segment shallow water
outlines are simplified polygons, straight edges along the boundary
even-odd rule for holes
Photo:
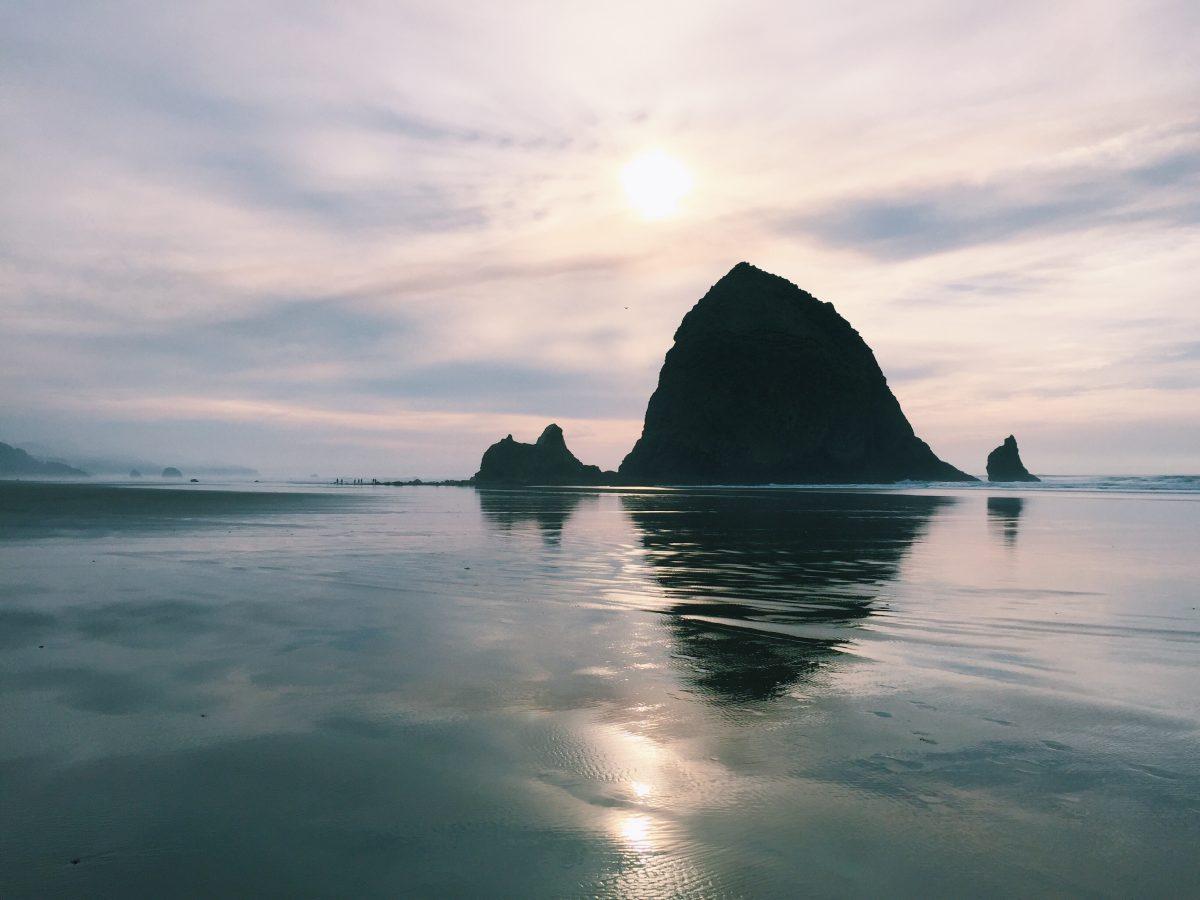
[[[1190,491],[1017,489],[586,491],[479,491],[455,488],[131,487],[0,483],[0,896],[993,896],[1018,894],[1175,896],[1200,894],[1200,590],[1200,494]]]

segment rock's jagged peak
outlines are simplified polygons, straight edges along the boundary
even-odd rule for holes
[[[817,300],[814,296],[790,280],[760,268],[746,261],[736,263],[712,288],[752,287],[759,291],[765,288],[796,295],[812,300]],[[765,296],[755,293],[754,298],[765,300],[770,299],[770,295]],[[832,304],[822,303],[827,307]]]
[[[747,262],[739,262],[711,287],[684,317],[674,336],[676,341],[693,329],[728,331],[740,334],[782,332],[843,332],[850,336],[859,334],[835,309],[832,303],[821,300],[785,278],[766,271]]]
[[[554,423],[550,423],[544,430],[537,440],[535,445],[541,447],[548,448],[560,446],[564,449],[566,449],[565,437],[561,427]]]
[[[794,283],[783,277],[767,271],[746,261],[740,261],[730,269],[720,281],[728,279],[762,279],[778,281],[793,287],[797,287]]]

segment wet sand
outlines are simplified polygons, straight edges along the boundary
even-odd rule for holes
[[[1005,896],[1029,894],[1176,896],[1200,893],[1200,700],[1199,493],[914,488],[906,491],[479,491],[463,488],[157,488],[0,484],[0,896]]]

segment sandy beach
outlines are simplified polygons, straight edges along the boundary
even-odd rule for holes
[[[487,491],[460,488],[162,487],[0,484],[0,636],[4,642],[0,776],[4,896],[258,895],[263,896],[784,896],[1062,894],[1108,896],[1185,894],[1197,888],[1200,796],[1196,535],[1200,532],[1200,493],[1115,490],[1082,482],[1034,489]]]

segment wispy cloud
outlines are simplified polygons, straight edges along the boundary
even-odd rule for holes
[[[1157,147],[1140,148],[1132,160],[1118,158],[1102,163],[1087,162],[1062,165],[1052,170],[1014,169],[978,183],[924,184],[893,195],[839,198],[816,212],[781,219],[781,229],[813,235],[821,241],[888,259],[911,258],[984,244],[1055,235],[1074,230],[1114,226],[1155,225],[1168,228],[1200,226],[1200,127],[1191,127],[1165,154]]]
[[[0,438],[179,457],[177,452],[299,472],[339,465],[390,472],[468,474],[486,442],[512,430],[532,438],[553,417],[584,459],[614,466],[637,435],[639,418],[679,318],[730,265],[747,258],[834,302],[872,344],[919,431],[956,463],[974,469],[994,440],[1017,428],[1029,458],[1062,471],[1128,463],[1132,421],[1171,442],[1191,432],[1145,424],[1200,414],[1186,395],[1199,328],[1192,285],[1200,256],[1200,128],[1194,120],[1200,23],[1195,3],[856,3],[840,6],[699,2],[560,4],[534,1],[508,4],[57,4],[14,2],[0,7],[0,74],[5,104],[0,160]],[[697,186],[679,218],[648,225],[625,208],[616,173],[633,153],[662,145],[691,166]],[[1094,417],[1108,435],[1067,452],[1070,431]],[[1162,450],[1179,467],[1195,444]]]

